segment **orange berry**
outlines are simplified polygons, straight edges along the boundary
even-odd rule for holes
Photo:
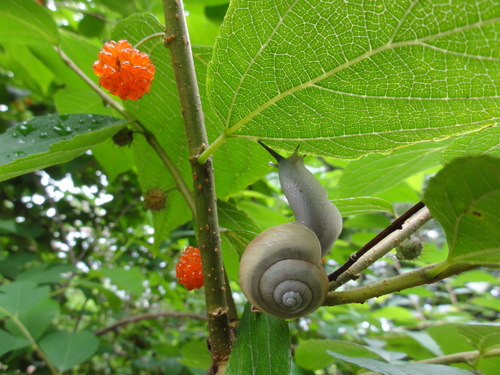
[[[176,266],[176,277],[178,278],[178,282],[183,285],[189,290],[198,289],[204,285],[202,265],[200,250],[190,245],[181,255],[179,261]]]
[[[149,92],[156,68],[150,60],[148,55],[133,48],[131,44],[125,40],[121,40],[117,42],[113,41],[106,42],[98,55],[99,60],[93,64],[94,73],[99,77],[99,84],[103,87],[110,91],[111,94],[119,96],[123,100],[127,99],[136,100],[142,97],[143,94]]]

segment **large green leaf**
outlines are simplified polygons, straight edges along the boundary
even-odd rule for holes
[[[463,157],[473,155],[488,154],[493,156],[500,157],[500,127],[492,127],[481,131],[465,135],[454,140],[443,152],[440,160],[445,163],[449,162],[457,157]]]
[[[484,155],[480,156],[456,159],[446,166],[443,170],[430,180],[429,185],[424,197],[424,201],[429,208],[432,214],[444,228],[449,246],[449,254],[448,261],[453,262],[465,262],[473,264],[489,266],[500,266],[500,214],[498,208],[500,204],[500,159]]]
[[[261,375],[282,374],[289,374],[291,358],[289,329],[287,322],[262,313],[254,313],[250,311],[250,305],[247,304],[238,328],[237,339],[229,360],[225,375],[250,375],[257,374]]]
[[[290,151],[300,142],[302,151],[311,154],[345,158],[355,158],[368,153],[383,152],[410,144],[476,130],[497,122],[500,115],[497,92],[500,82],[500,50],[497,35],[500,29],[500,8],[497,1],[455,0],[447,2],[436,0],[421,2],[411,0],[362,2],[333,0],[313,3],[307,0],[259,1],[233,0],[216,43],[208,76],[209,94],[214,108],[229,135],[265,139],[271,146],[282,147]]]
[[[362,358],[357,358],[343,355],[335,352],[329,351],[329,354],[336,358],[359,366],[384,375],[418,375],[431,374],[433,373],[443,375],[472,375],[473,373],[467,370],[442,365],[426,364],[414,364],[410,363],[404,364],[397,364],[395,365],[372,359]]]
[[[27,44],[42,41],[46,41],[53,44],[59,44],[59,36],[58,27],[46,8],[38,4],[34,1],[18,0],[2,0],[0,3],[0,42],[4,40]]]
[[[350,162],[345,168],[338,184],[338,190],[333,191],[336,197],[355,197],[375,194],[386,190],[396,185],[412,175],[430,168],[439,165],[440,154],[450,142],[445,140],[444,142],[430,142],[409,146],[396,151],[389,155],[369,155],[355,161]]]
[[[35,340],[38,340],[45,332],[51,324],[54,319],[59,315],[60,311],[58,302],[52,299],[46,298],[41,301],[27,310],[24,311],[18,315],[18,319],[20,322]],[[12,320],[8,320],[5,325],[9,331],[19,337],[23,337],[25,335],[21,330]]]
[[[36,283],[32,281],[19,281],[2,285],[0,288],[0,317],[7,315],[13,315],[22,313],[29,309],[48,296],[50,291],[49,287],[38,287]]]
[[[43,338],[40,342],[40,347],[46,355],[48,359],[55,367],[61,371],[67,370],[83,362],[92,356],[99,346],[99,341],[91,332],[80,332],[76,333],[68,332],[55,332]]]
[[[30,345],[29,340],[25,338],[17,337],[5,331],[0,329],[0,356],[10,351],[22,348]]]
[[[75,114],[71,115],[50,115],[36,117],[21,123],[10,129],[0,136],[0,181],[39,169],[69,161],[84,153],[88,149],[103,142],[122,128],[126,121],[112,117],[88,114]]]

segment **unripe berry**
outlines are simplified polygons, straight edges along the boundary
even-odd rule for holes
[[[144,196],[144,204],[146,208],[154,212],[160,211],[166,207],[166,194],[164,190],[157,188],[153,188],[146,192]]]

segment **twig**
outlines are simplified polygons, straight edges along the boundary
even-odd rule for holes
[[[225,281],[220,240],[212,159],[208,157],[203,164],[197,160],[199,153],[203,151],[208,143],[202,108],[187,25],[182,0],[163,0],[163,5],[166,25],[165,32],[165,43],[170,51],[171,60],[176,80],[189,149],[197,216],[198,243],[201,251],[205,288],[205,297],[208,316],[208,326],[210,334],[210,344],[213,363],[212,368],[216,369],[219,365],[223,365],[231,352],[232,339],[229,321],[229,311],[226,293],[227,285]]]
[[[337,278],[337,280],[330,283],[330,290],[334,290],[349,281],[358,277],[359,273],[367,268],[377,260],[382,257],[398,244],[408,238],[418,229],[433,217],[427,207],[423,207],[408,219],[406,213],[403,216],[407,218],[404,223],[398,219],[396,224],[389,233],[380,238],[375,246],[367,247],[369,243],[375,241],[380,235],[377,236],[360,250],[364,251],[364,255],[360,257],[357,261]],[[368,248],[368,252],[362,249]]]
[[[341,274],[342,274],[362,256],[368,251],[380,242],[390,234],[397,230],[402,229],[403,223],[413,215],[425,206],[423,202],[418,202],[381,232],[354,254],[352,254],[347,262],[335,271],[328,275],[330,282],[336,281]]]
[[[476,268],[480,266],[463,263],[449,263],[445,262],[431,265],[400,275],[361,287],[339,292],[329,292],[323,306],[332,306],[353,303],[363,303],[368,299],[388,294],[397,292],[401,290],[424,284],[434,283],[441,280],[456,274],[464,272]],[[435,275],[431,272],[435,267],[441,271]]]
[[[133,316],[120,320],[106,327],[94,332],[94,335],[100,336],[110,331],[112,331],[124,325],[137,322],[143,320],[152,319],[156,319],[160,317],[181,318],[187,318],[199,320],[206,320],[206,316],[200,314],[188,313],[172,311],[160,311],[162,312],[150,313],[146,313]]]

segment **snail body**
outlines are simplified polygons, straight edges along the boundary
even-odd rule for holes
[[[286,159],[261,143],[277,159],[280,182],[283,191],[294,213],[296,221],[270,228],[261,233],[249,243],[241,259],[239,275],[240,286],[247,299],[262,312],[284,319],[302,317],[316,310],[324,301],[328,292],[328,278],[321,265],[321,259],[329,250],[339,235],[342,227],[342,219],[338,210],[328,199],[326,191],[303,163],[303,157],[296,152]]]

